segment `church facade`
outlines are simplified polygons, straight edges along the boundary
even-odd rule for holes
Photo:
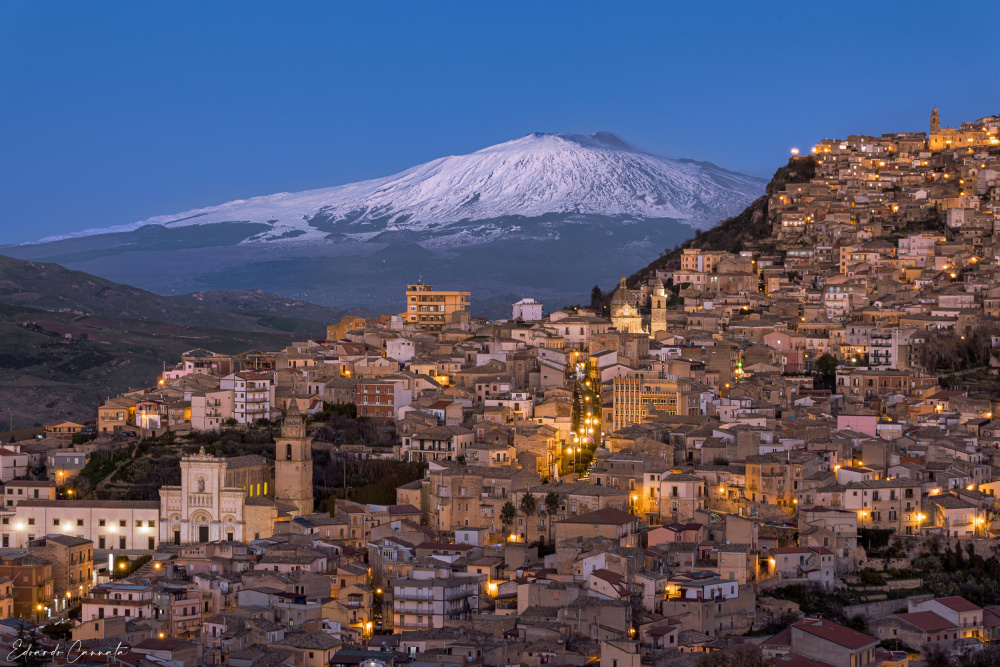
[[[651,283],[651,293],[649,297],[649,314],[645,316],[641,313],[638,303],[642,298],[641,291],[628,289],[624,274],[620,279],[619,287],[614,291],[610,304],[610,317],[616,330],[623,333],[645,333],[651,335],[662,331],[666,331],[669,296],[661,279],[655,278]]]
[[[181,485],[160,487],[159,542],[179,544],[220,541],[250,541],[272,536],[276,521],[310,513],[313,509],[311,438],[307,437],[305,424],[301,414],[293,402],[282,425],[281,434],[276,440],[277,462],[256,455],[225,458],[208,455],[203,448],[196,454],[185,456],[181,462]]]

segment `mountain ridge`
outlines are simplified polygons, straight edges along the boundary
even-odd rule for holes
[[[328,308],[255,290],[246,292],[214,291],[175,296],[163,296],[128,285],[121,284],[56,264],[27,261],[0,255],[0,303],[42,311],[197,326],[213,329],[268,333],[292,333],[325,337],[325,326],[339,320],[343,315],[364,312]]]

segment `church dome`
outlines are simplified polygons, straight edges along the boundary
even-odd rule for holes
[[[610,302],[612,306],[626,304],[628,300],[628,291],[626,284],[626,279],[623,274],[620,278],[619,287],[614,291]]]

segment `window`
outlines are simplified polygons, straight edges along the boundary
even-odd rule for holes
[[[28,525],[35,525],[35,521],[34,518],[29,518],[28,521]]]
[[[149,520],[151,521],[147,521],[148,528],[149,527],[155,527],[155,521]]]
[[[77,519],[77,526],[83,526],[84,524],[84,520],[82,519]]]
[[[136,520],[136,526],[137,528],[141,528],[142,526],[142,521],[140,520]]]
[[[53,526],[54,526],[58,527],[60,524],[60,520],[58,519],[53,519]]]
[[[106,520],[104,519],[100,519],[99,521],[99,525],[100,527],[104,527],[106,524]]]
[[[125,526],[126,528],[127,524],[125,520],[120,520],[119,525],[119,526],[124,528]]]

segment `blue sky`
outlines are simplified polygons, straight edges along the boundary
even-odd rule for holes
[[[0,245],[91,227],[103,227],[256,195],[323,187],[386,175],[442,155],[465,153],[532,132],[614,132],[634,145],[664,156],[695,158],[767,178],[787,157],[789,148],[847,134],[926,129],[930,108],[939,105],[946,125],[1000,111],[996,42],[973,28],[936,30],[941,3],[407,2],[149,2],[55,3],[9,0],[0,7]],[[991,18],[988,6],[963,5],[963,16]]]

